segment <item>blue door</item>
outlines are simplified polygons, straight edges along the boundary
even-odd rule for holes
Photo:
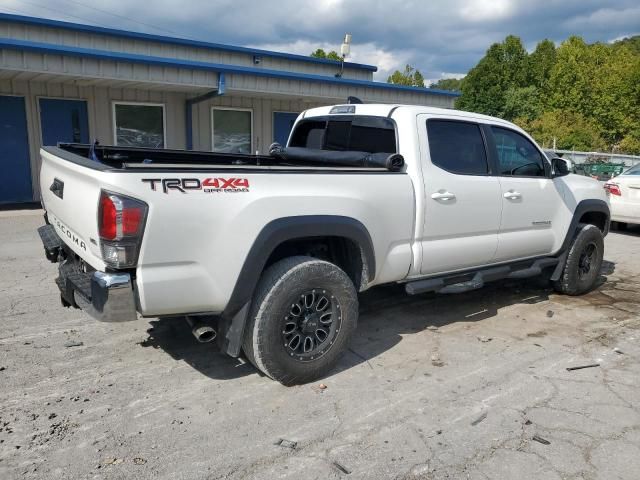
[[[296,120],[299,114],[298,113],[278,112],[274,112],[273,117],[273,125],[274,142],[277,142],[284,146],[286,145],[289,135]]]
[[[7,96],[0,96],[0,164],[2,183],[0,187],[0,204],[26,202],[33,201],[31,175],[25,101],[23,97]]]
[[[55,146],[58,142],[77,143],[89,143],[89,136],[87,110],[86,102],[82,100],[75,100],[53,99],[42,98],[39,100],[42,137],[42,144],[45,146]]]

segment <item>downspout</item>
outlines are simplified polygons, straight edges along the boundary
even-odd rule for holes
[[[197,97],[191,98],[186,100],[186,146],[187,150],[193,150],[192,113],[192,109],[193,105],[215,97],[224,95],[225,91],[225,74],[222,72],[218,74],[218,89],[211,91]]]

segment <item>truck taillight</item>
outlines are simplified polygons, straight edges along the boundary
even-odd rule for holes
[[[106,264],[114,268],[128,268],[136,266],[141,241],[148,208],[144,202],[126,196],[105,191],[101,191],[98,212],[98,227],[102,257]]]
[[[605,183],[604,188],[609,194],[617,196],[621,196],[622,194],[619,185],[614,183]]]

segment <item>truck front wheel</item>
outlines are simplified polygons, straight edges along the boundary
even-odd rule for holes
[[[603,235],[599,228],[590,224],[580,224],[578,232],[569,248],[567,259],[560,279],[554,283],[555,291],[570,295],[580,295],[589,291],[594,288],[599,275],[603,260],[604,246]]]
[[[334,264],[311,257],[297,256],[284,259],[270,266],[263,274],[257,287],[244,339],[243,349],[248,359],[260,370],[273,379],[285,385],[291,385],[309,382],[326,375],[335,365],[338,359],[347,347],[357,324],[358,310],[357,293],[352,282],[345,272]]]

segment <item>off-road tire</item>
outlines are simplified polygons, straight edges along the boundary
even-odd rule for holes
[[[559,280],[553,283],[554,289],[560,293],[574,296],[583,294],[593,289],[596,284],[602,265],[604,250],[604,244],[603,235],[600,229],[594,225],[588,224],[579,224],[577,233],[570,246],[564,268]]]
[[[358,315],[358,302],[357,293],[351,280],[343,270],[329,262],[306,256],[296,256],[284,259],[270,266],[263,274],[257,286],[244,336],[243,349],[247,358],[254,366],[273,379],[287,386],[310,382],[327,374],[335,365],[341,354],[345,351],[356,328]],[[327,295],[334,313],[336,325],[328,341],[319,344],[317,357],[300,359],[303,354],[295,355],[287,345],[284,335],[288,324],[283,323],[291,320],[291,312],[294,306],[308,292],[316,292],[320,295]]]

